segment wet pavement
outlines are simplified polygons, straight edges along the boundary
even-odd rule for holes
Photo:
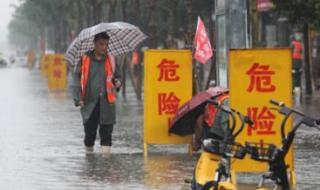
[[[108,159],[99,154],[85,155],[83,148],[83,129],[78,108],[74,107],[69,93],[59,92],[51,92],[47,89],[46,80],[36,71],[32,71],[22,68],[0,69],[0,87],[1,91],[0,100],[0,189],[7,190],[52,190],[60,189],[64,190],[111,189],[190,189],[188,184],[183,183],[185,179],[190,179],[198,156],[187,156],[185,146],[151,146],[148,159],[143,157],[143,133],[143,105],[134,98],[134,94],[130,92],[127,96],[128,101],[120,99],[117,106],[118,114],[117,118],[118,122],[115,128],[113,154]],[[305,129],[298,132],[296,143],[296,170],[298,182],[297,189],[319,189],[320,183],[320,131]],[[320,95],[305,99],[304,104],[298,108],[314,116],[320,116]],[[241,184],[255,183],[258,179],[257,175],[242,174],[238,179]],[[241,185],[242,189],[252,189],[245,185]],[[97,153],[100,146],[96,145]]]

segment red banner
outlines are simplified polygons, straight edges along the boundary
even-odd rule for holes
[[[204,64],[213,56],[213,51],[211,47],[210,41],[206,31],[206,29],[203,22],[200,17],[198,17],[198,21],[197,28],[195,36],[195,49],[194,58],[201,63]]]

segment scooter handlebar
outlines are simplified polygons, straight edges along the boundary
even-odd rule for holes
[[[250,126],[251,126],[255,123],[247,116],[244,116],[244,122],[248,124]]]
[[[233,138],[233,139],[237,137],[241,132],[244,128],[246,123],[247,124],[248,124],[251,128],[254,123],[249,117],[244,115],[238,111],[234,109],[229,107],[229,106],[219,104],[219,103],[210,99],[208,99],[208,103],[210,103],[216,106],[223,111],[231,115],[232,119],[232,124],[231,131]],[[238,115],[239,119],[240,119],[242,124],[241,125],[240,129],[236,132],[234,132],[236,124],[235,114],[236,115]]]
[[[283,102],[279,102],[275,100],[271,99],[270,102],[270,103],[276,106],[280,106],[278,107],[284,106],[284,103]]]

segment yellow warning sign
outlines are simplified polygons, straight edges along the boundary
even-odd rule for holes
[[[49,60],[48,75],[48,85],[49,89],[58,89],[62,90],[66,89],[67,85],[67,65],[63,54],[54,54],[54,55],[49,57],[50,62]]]
[[[47,77],[48,77],[49,67],[49,65],[54,56],[54,54],[46,54],[42,55],[41,61],[41,65],[40,67],[42,76]]]
[[[269,103],[270,99],[274,99],[283,102],[288,106],[292,106],[292,95],[291,56],[290,49],[243,49],[239,50],[230,50],[229,56],[229,76],[230,98],[231,107],[232,107],[246,114],[255,122],[252,128],[247,127],[238,137],[236,141],[242,144],[246,142],[255,142],[258,146],[262,146],[268,143],[274,144],[281,147],[281,124],[283,117],[277,110],[272,109],[273,106]],[[234,162],[233,167],[236,172],[259,172],[268,170],[268,164],[254,161],[248,157],[243,160],[238,160]],[[291,149],[286,158],[286,161],[292,172],[294,169],[293,151]],[[286,131],[288,132],[292,126],[292,120],[287,121]]]
[[[182,137],[171,134],[168,133],[169,125],[170,121],[178,108],[192,97],[192,56],[191,51],[185,50],[149,50],[144,53],[145,76],[144,81],[145,90],[144,119],[144,136],[145,150],[148,143],[149,144],[190,144],[192,140],[191,136]]]

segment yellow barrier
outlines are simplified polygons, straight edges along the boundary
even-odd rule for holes
[[[67,67],[65,59],[63,54],[55,54],[51,56],[50,56],[49,60],[48,75],[48,85],[49,89],[52,89],[65,90],[67,86]]]
[[[240,50],[231,50],[229,54],[229,75],[230,97],[231,108],[232,107],[248,115],[254,122],[253,128],[247,127],[238,137],[236,141],[243,144],[247,141],[252,142],[256,142],[262,145],[265,143],[272,143],[281,146],[281,124],[283,116],[276,111],[271,109],[272,106],[269,102],[270,99],[275,99],[284,102],[287,106],[292,106],[292,84],[291,67],[292,63],[290,49],[242,49]],[[268,170],[267,164],[247,159],[234,161],[233,168],[236,172],[259,172]],[[286,158],[287,165],[290,165],[291,176],[294,176],[294,161],[293,150],[291,149]],[[292,126],[292,119],[288,119],[286,131],[290,130]]]
[[[41,68],[40,66],[42,76],[47,77],[48,77],[49,67],[49,65],[52,60],[54,56],[54,54],[44,54],[43,56],[42,54],[41,63]]]
[[[170,119],[173,117],[178,107],[182,105],[192,97],[192,56],[191,51],[185,50],[147,50],[144,55],[145,74],[144,83],[145,90],[144,119],[144,152],[146,157],[148,144],[191,144],[192,140],[191,136],[183,137],[178,136],[168,133]]]

